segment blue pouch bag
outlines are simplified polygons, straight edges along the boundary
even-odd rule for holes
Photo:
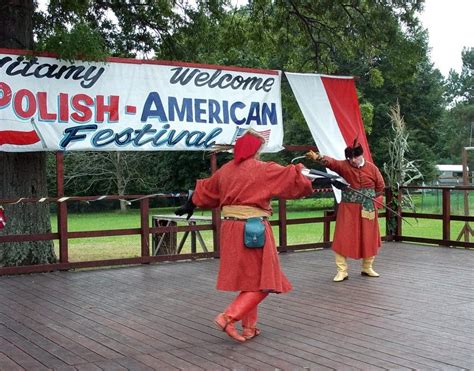
[[[262,218],[258,217],[253,217],[255,218],[250,218],[246,221],[244,229],[244,245],[249,248],[262,248],[265,243],[265,225]]]

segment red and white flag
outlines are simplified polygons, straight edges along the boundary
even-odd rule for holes
[[[46,144],[33,119],[29,121],[14,121],[6,120],[0,121],[0,151],[9,150],[16,148],[20,149],[25,152],[43,150],[46,148]],[[15,131],[7,127],[9,126],[15,128]],[[5,125],[8,126],[4,128]]]
[[[4,130],[0,130],[0,146],[5,144],[16,145],[29,145],[34,144],[40,141],[40,137],[38,135],[35,130],[29,131],[24,131]]]
[[[341,160],[345,159],[344,149],[352,144],[356,138],[363,148],[365,159],[372,162],[372,157],[368,145],[362,120],[353,77],[344,77],[314,74],[286,73],[288,80],[320,153]],[[333,187],[337,202],[340,202],[341,197],[340,190]]]
[[[344,159],[344,149],[353,143],[356,137],[364,150],[364,156],[368,161],[372,160],[362,120],[353,77],[344,77],[314,74],[286,73],[288,80],[318,148],[321,153],[337,159]]]

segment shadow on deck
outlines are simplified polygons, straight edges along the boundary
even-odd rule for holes
[[[365,370],[388,369],[474,369],[474,251],[394,243],[386,243],[374,265],[381,278],[360,277],[360,262],[350,260],[350,279],[341,283],[331,282],[335,271],[332,252],[327,250],[280,254],[285,271],[295,289],[287,295],[270,295],[260,306],[260,336],[244,344],[236,343],[212,326],[212,318],[233,299],[234,293],[219,292],[214,289],[218,260],[172,263],[101,270],[0,277],[0,370],[120,370],[281,369],[285,370],[310,369]]]

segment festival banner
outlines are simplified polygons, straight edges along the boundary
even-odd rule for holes
[[[110,58],[105,62],[62,61],[48,55],[25,56],[25,51],[5,49],[0,49],[0,151],[11,152],[46,151],[197,151],[210,150],[214,144],[231,144],[250,126],[268,139],[263,152],[276,152],[282,149],[283,135],[281,97],[281,75],[279,71],[149,60]]]
[[[285,73],[315,142],[320,152],[339,160],[344,160],[344,150],[347,146],[352,145],[355,139],[363,146],[365,159],[372,162],[372,158],[369,148],[361,115],[354,81],[353,77],[332,76],[319,74]],[[340,191],[335,189],[336,199],[340,200]]]

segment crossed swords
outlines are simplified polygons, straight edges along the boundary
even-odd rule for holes
[[[360,195],[371,200],[377,204],[387,209],[393,213],[398,216],[403,220],[409,225],[413,227],[413,225],[401,215],[396,211],[391,208],[385,204],[368,195],[367,195],[352,187],[350,185],[344,178],[339,175],[335,175],[314,169],[307,169],[309,170],[305,175],[309,176],[315,180],[320,180],[316,183],[319,185],[331,185],[338,189],[342,190],[347,188],[355,193]],[[292,159],[291,164],[300,159],[305,159],[307,156],[299,156]]]

